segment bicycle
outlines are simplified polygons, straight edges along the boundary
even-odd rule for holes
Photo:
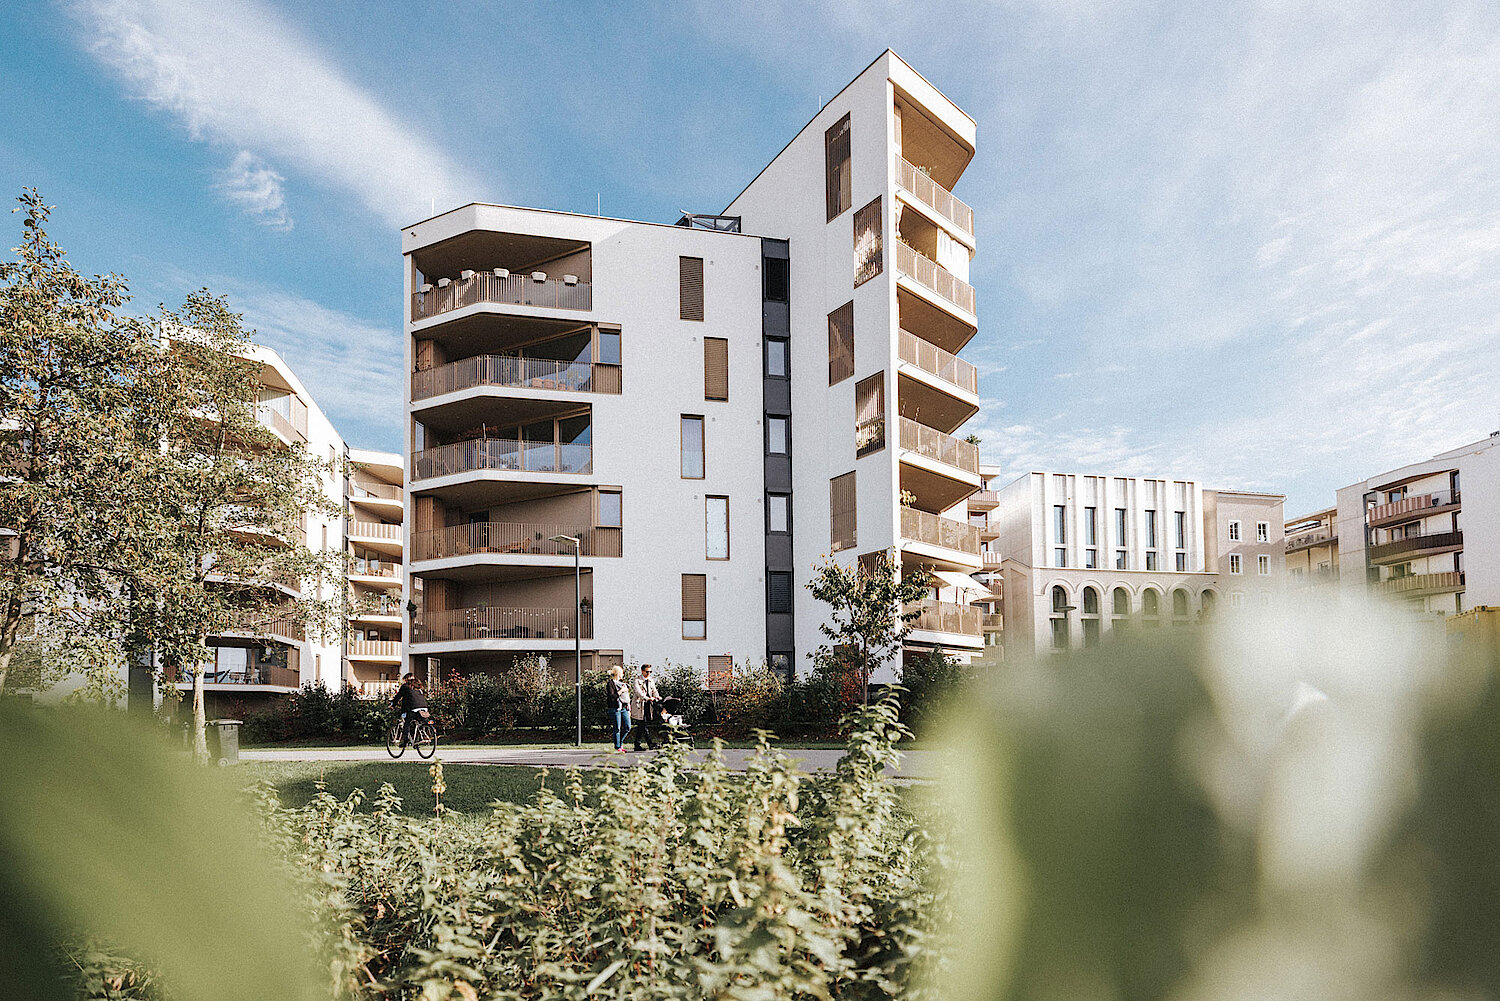
[[[413,726],[410,744],[421,758],[428,759],[433,757],[436,750],[438,735],[436,724],[430,718],[419,718]],[[388,729],[386,739],[386,749],[391,758],[401,758],[408,744],[405,733],[405,723],[399,716]]]

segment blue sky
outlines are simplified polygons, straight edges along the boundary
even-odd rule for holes
[[[1209,485],[1286,492],[1288,515],[1331,503],[1333,488],[1500,430],[1500,8],[1492,4],[1183,4],[1175,12],[1129,0],[1015,0],[940,6],[898,2],[803,4],[279,4],[267,1],[83,0],[4,6],[0,23],[0,178],[8,195],[33,184],[58,208],[51,229],[83,270],[126,273],[143,310],[203,285],[227,294],[264,341],[283,352],[352,444],[393,449],[400,443],[400,224],[472,199],[593,213],[655,221],[721,208],[831,95],[889,45],[977,119],[980,152],[955,191],[975,208],[980,250],[973,267],[982,331],[966,352],[980,367],[985,408],[972,424],[985,458],[1011,473],[1052,468],[1200,477]]]

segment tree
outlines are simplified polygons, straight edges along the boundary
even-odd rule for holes
[[[43,229],[51,210],[33,188],[18,197],[24,234],[15,259],[0,264],[0,692],[4,689],[17,642],[37,628],[64,634],[86,620],[94,638],[114,635],[125,593],[122,568],[141,559],[143,496],[135,487],[134,457],[156,434],[140,404],[142,386],[149,380],[154,353],[147,327],[117,312],[129,301],[125,280],[117,275],[82,277]],[[113,673],[119,664],[105,661],[104,672]]]
[[[241,318],[205,289],[188,297],[181,311],[162,310],[158,320],[160,369],[151,406],[163,429],[160,447],[139,458],[154,502],[147,525],[152,544],[151,558],[135,567],[131,634],[149,638],[166,682],[192,677],[195,759],[206,761],[204,679],[212,654],[207,639],[229,632],[259,635],[273,619],[289,619],[313,630],[334,629],[346,607],[345,554],[313,551],[307,543],[307,516],[337,517],[341,509],[323,493],[322,482],[333,467],[310,454],[304,445],[285,441],[262,422],[262,369]]]
[[[902,719],[919,735],[925,734],[929,728],[938,723],[947,707],[973,678],[972,668],[949,654],[941,647],[934,647],[928,654],[903,663],[901,671],[901,685],[907,691],[902,707]]]
[[[818,626],[830,643],[820,646],[813,656],[817,662],[851,674],[857,682],[862,702],[869,704],[868,684],[873,672],[898,653],[920,610],[910,606],[925,597],[932,585],[931,576],[923,569],[899,577],[890,553],[880,553],[869,569],[861,562],[842,567],[830,557],[817,567],[808,588],[812,596],[830,606],[829,620]]]

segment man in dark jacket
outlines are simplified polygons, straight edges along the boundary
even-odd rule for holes
[[[403,721],[403,744],[409,744],[413,740],[416,722],[420,718],[426,719],[429,715],[428,704],[420,682],[414,675],[410,673],[404,676],[402,683],[391,703]]]

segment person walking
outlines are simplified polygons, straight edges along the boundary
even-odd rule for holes
[[[608,670],[609,678],[606,684],[606,700],[615,753],[623,753],[625,737],[631,728],[630,720],[631,694],[628,685],[622,681],[623,671],[621,665],[611,665]]]
[[[631,684],[630,714],[634,725],[632,729],[635,752],[643,750],[641,745],[643,737],[648,749],[655,749],[649,725],[654,722],[659,709],[661,697],[655,681],[651,676],[652,667],[649,663],[640,666],[640,675]]]

